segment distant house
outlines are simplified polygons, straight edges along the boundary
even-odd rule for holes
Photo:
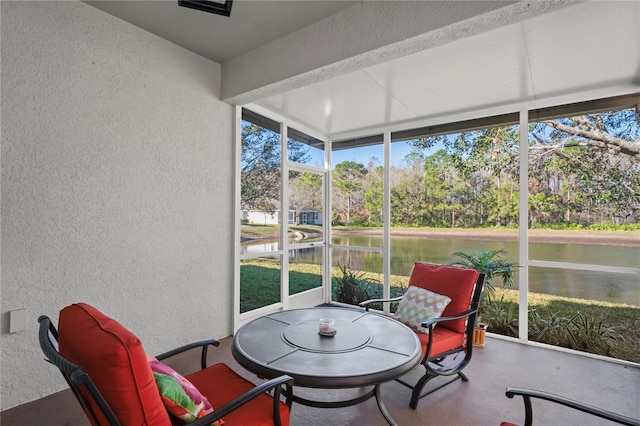
[[[277,225],[279,222],[280,211],[268,212],[267,213],[255,210],[243,210],[242,219],[246,221],[251,224],[270,225]]]
[[[303,207],[302,209],[295,211],[289,210],[289,224],[302,225],[323,225],[322,216],[322,212],[314,208],[308,207]]]
[[[322,212],[314,208],[305,207],[298,210],[292,209],[288,210],[288,225],[323,225]],[[241,219],[252,224],[277,225],[280,221],[280,211],[278,210],[267,213],[255,210],[243,210]]]

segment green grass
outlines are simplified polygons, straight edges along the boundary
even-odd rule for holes
[[[250,224],[241,224],[241,234],[246,235],[256,234],[268,237],[279,238],[280,225],[272,225]],[[289,233],[290,232],[300,231],[312,234],[317,233],[322,233],[322,226],[314,225],[300,225],[298,226],[288,226]]]
[[[280,263],[274,260],[253,259],[241,262],[240,313],[275,303],[280,302]],[[321,274],[319,265],[295,263],[290,264],[289,287],[290,295],[321,286]]]
[[[539,327],[543,324],[560,323],[566,324],[568,320],[580,314],[574,322],[584,321],[577,325],[579,337],[574,334],[547,333],[545,337],[551,340],[538,339],[530,330],[530,339],[563,346],[600,354],[624,360],[640,363],[640,306],[570,298],[545,294],[530,293],[528,298],[530,314],[530,327]],[[276,260],[253,259],[241,263],[241,313],[278,302],[280,298],[280,264]],[[489,331],[494,333],[514,336],[518,326],[518,290],[497,288],[491,307],[485,306],[482,319],[489,324]],[[319,265],[292,263],[290,267],[290,295],[320,286]],[[363,272],[359,279],[374,281],[367,285],[367,291],[373,299],[382,295],[382,285],[374,283],[382,278],[379,273]],[[393,275],[391,279],[391,295],[402,294],[407,286],[409,277]],[[333,286],[342,273],[338,267],[332,268]]]
[[[280,302],[280,264],[277,260],[261,259],[252,259],[241,262],[241,270],[240,309],[241,313],[275,303]],[[289,269],[290,294],[296,294],[317,287],[321,286],[320,265],[292,263]],[[409,277],[392,276],[392,283],[398,283],[394,286],[406,285]],[[380,274],[364,272],[363,277],[372,281],[379,280]],[[331,272],[334,277],[340,275],[339,267],[334,267]],[[382,285],[376,285],[381,289]],[[404,279],[405,283],[401,284]]]

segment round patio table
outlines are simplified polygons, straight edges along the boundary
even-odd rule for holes
[[[327,408],[343,407],[357,404],[375,396],[379,409],[389,424],[395,424],[383,403],[380,393],[380,384],[399,377],[414,368],[421,360],[422,355],[420,342],[413,331],[399,322],[382,315],[356,309],[336,307],[318,307],[283,311],[260,317],[242,326],[233,337],[232,354],[239,364],[263,378],[271,378],[286,374],[294,378],[294,387],[337,389],[374,386],[370,391],[356,398],[344,401],[315,401],[296,396],[292,387],[286,390],[288,404],[295,402],[314,407]],[[334,319],[336,334],[332,337],[319,335],[319,321],[322,317]]]

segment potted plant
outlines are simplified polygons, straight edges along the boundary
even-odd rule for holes
[[[503,287],[509,288],[513,286],[518,265],[503,258],[506,254],[506,250],[480,250],[471,252],[457,252],[453,253],[450,265],[459,266],[474,269],[481,273],[485,273],[484,287],[481,295],[479,311],[476,320],[473,345],[483,347],[484,343],[487,324],[481,321],[482,309],[484,303],[490,304],[495,294],[495,279],[501,279]]]

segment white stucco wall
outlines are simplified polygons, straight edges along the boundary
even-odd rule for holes
[[[57,323],[59,309],[78,300],[90,303],[119,320],[140,337],[149,353],[157,353],[194,340],[231,334],[233,218],[233,171],[232,106],[219,101],[220,66],[80,2],[1,2],[1,186],[1,409],[5,409],[66,388],[64,381],[54,367],[45,363],[37,341],[38,315],[47,314]],[[27,309],[27,330],[9,335],[8,312],[17,309]]]

